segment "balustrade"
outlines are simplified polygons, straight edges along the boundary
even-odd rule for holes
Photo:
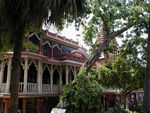
[[[52,91],[50,89],[50,84],[42,84],[42,91],[43,93],[48,92]]]
[[[38,93],[38,84],[36,83],[28,83],[27,86],[27,93]],[[42,84],[42,93],[50,93],[51,91],[51,89],[50,84]],[[60,86],[58,85],[53,85],[53,93],[59,93],[60,91]],[[2,83],[0,89],[0,93],[5,93],[6,85],[6,83]],[[19,93],[23,93],[24,85],[24,83],[19,83]]]
[[[27,86],[27,92],[32,93],[37,93],[38,91],[38,84],[36,83],[28,83]]]
[[[59,93],[60,91],[59,85],[53,85],[53,93]]]
[[[3,93],[5,92],[6,87],[6,83],[2,83],[1,86],[0,92]]]

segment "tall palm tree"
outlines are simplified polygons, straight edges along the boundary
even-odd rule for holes
[[[47,24],[53,24],[58,27],[59,27],[63,26],[64,20],[73,20],[77,17],[81,15],[83,13],[84,5],[84,0],[0,0],[0,16],[2,16],[2,17],[0,21],[2,21],[4,26],[7,28],[6,31],[0,32],[1,34],[0,35],[5,32],[8,36],[10,41],[13,45],[13,52],[14,52],[12,60],[11,84],[10,89],[11,87],[10,106],[9,113],[17,113],[18,103],[18,94],[19,94],[18,90],[19,82],[20,68],[21,54],[23,42],[23,40],[25,33],[26,29],[32,27],[37,28],[41,28],[41,27],[44,21],[46,25]],[[1,36],[0,39],[1,39],[5,38]]]

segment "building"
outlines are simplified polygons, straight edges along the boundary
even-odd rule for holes
[[[52,107],[53,107],[57,104],[59,99],[59,95],[63,86],[64,85],[70,81],[72,81],[82,65],[87,59],[88,57],[85,49],[79,46],[78,42],[76,42],[72,40],[47,31],[43,31],[43,33],[36,33],[38,34],[31,32],[30,34],[26,39],[26,43],[31,41],[34,44],[39,48],[37,51],[30,50],[27,46],[22,51],[21,60],[21,64],[19,90],[19,109],[23,113],[31,113],[31,111],[34,113],[49,113]],[[1,53],[0,54],[0,67],[0,108],[3,113],[8,113],[9,106],[10,90],[11,65],[12,61],[13,52],[9,51],[11,52]]]

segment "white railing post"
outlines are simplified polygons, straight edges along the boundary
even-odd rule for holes
[[[24,72],[24,85],[23,92],[26,93],[27,93],[27,85],[28,73],[28,59],[29,58],[25,57],[25,61]]]
[[[8,65],[7,76],[7,80],[5,93],[9,93],[10,91],[10,85],[11,73],[11,69],[12,65],[11,67],[12,62],[12,58],[9,57],[8,61]]]

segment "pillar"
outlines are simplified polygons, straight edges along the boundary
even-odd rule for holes
[[[26,99],[23,99],[23,104],[22,113],[26,113]]]
[[[50,84],[51,90],[51,94],[53,91],[53,65],[51,63],[50,72],[51,77],[50,80],[51,80]]]
[[[74,66],[74,72],[73,70],[74,78],[74,80],[77,72],[76,70],[76,66]]]
[[[28,67],[29,69],[28,64],[28,59],[29,58],[25,57],[25,61],[24,72],[24,87],[23,92],[26,93],[27,93],[27,86],[28,74]]]
[[[4,62],[2,60],[1,65],[0,78],[0,91],[1,89],[1,85],[3,81],[3,78],[4,74],[3,76],[4,72]]]
[[[38,60],[38,75],[37,79],[38,85],[38,92],[41,93],[42,93],[42,64],[41,60]]]
[[[37,99],[37,113],[41,113],[40,108],[41,110],[41,100],[39,99]]]
[[[59,83],[60,87],[60,92],[62,88],[62,68],[60,67],[59,75],[59,79],[60,85]]]
[[[69,72],[68,69],[68,65],[66,65],[66,72],[65,70],[66,74],[66,85],[68,82],[68,76]]]
[[[53,44],[52,42],[51,49],[51,59],[53,59]]]
[[[5,104],[4,113],[8,113],[8,107],[9,101],[7,100],[5,100]]]
[[[10,85],[11,73],[11,68],[12,58],[9,57],[8,61],[8,65],[7,76],[7,80],[5,93],[9,93],[10,91]]]

